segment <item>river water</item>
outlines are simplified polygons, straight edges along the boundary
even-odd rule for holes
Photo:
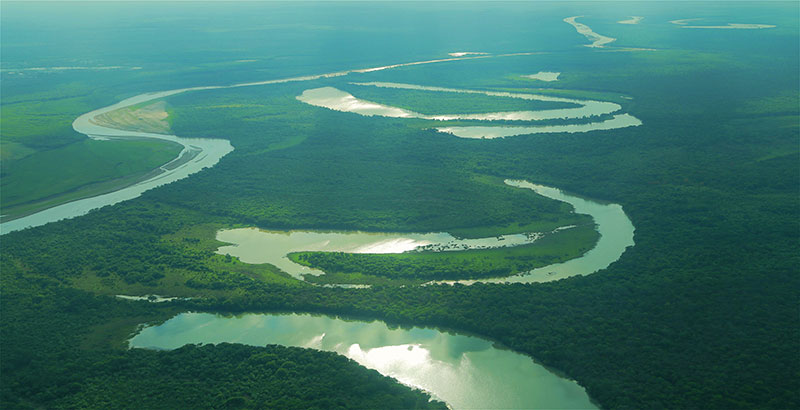
[[[96,116],[138,104],[190,91],[221,89],[306,81],[344,76],[353,73],[365,73],[401,67],[481,58],[504,57],[535,54],[531,53],[466,56],[397,64],[385,66],[279,79],[222,86],[202,86],[156,92],[144,93],[82,115],[73,122],[73,129],[92,138],[103,140],[119,138],[152,138],[175,142],[185,147],[175,160],[153,171],[154,176],[116,191],[59,205],[27,216],[0,223],[0,235],[27,228],[83,215],[92,210],[138,197],[145,191],[184,178],[205,168],[214,166],[222,157],[234,149],[227,140],[217,139],[184,138],[176,136],[123,130],[99,125],[92,121]],[[356,83],[356,85],[446,92],[475,93],[502,97],[573,103],[580,107],[554,110],[507,112],[466,115],[459,114],[429,117],[438,120],[461,119],[484,119],[536,120],[554,118],[583,118],[616,112],[621,109],[620,105],[610,102],[571,99],[533,94],[456,89],[382,82]],[[443,127],[438,130],[465,138],[494,138],[541,132],[583,132],[642,125],[640,121],[627,113],[602,122],[550,127],[546,126],[500,127]],[[425,116],[406,110],[363,101],[329,86],[322,89],[310,90],[297,98],[307,103],[337,110],[344,98],[354,113],[364,109],[364,104],[371,107],[362,115],[385,115],[403,117]],[[321,103],[316,101],[321,98],[329,101]]]
[[[232,244],[220,247],[216,253],[234,256],[247,263],[271,263],[300,280],[304,274],[320,275],[324,272],[299,265],[285,257],[289,252],[314,251],[361,253],[398,253],[415,250],[425,246],[444,251],[515,246],[532,243],[544,233],[530,233],[475,239],[458,239],[447,233],[393,233],[340,231],[336,232],[308,231],[268,231],[251,228],[219,230],[216,239]],[[486,283],[527,283],[551,281],[577,275],[587,275],[605,268],[620,257],[629,246],[633,246],[634,227],[620,205],[590,200],[567,194],[558,189],[517,180],[505,180],[507,185],[522,189],[530,189],[543,196],[571,204],[577,213],[590,215],[594,219],[600,238],[594,248],[580,257],[561,263],[550,265],[511,277],[476,280]],[[465,280],[457,283],[472,284],[475,280]],[[455,283],[450,280],[441,283]]]
[[[453,93],[473,94],[538,101],[566,103],[577,106],[572,108],[519,111],[495,112],[472,114],[449,114],[427,115],[401,108],[360,99],[347,92],[331,87],[324,87],[306,90],[295,98],[304,103],[337,111],[350,112],[365,116],[378,116],[396,118],[414,118],[440,121],[463,120],[494,121],[514,121],[527,122],[560,119],[583,119],[607,115],[620,111],[622,107],[616,103],[603,101],[571,99],[537,94],[460,89],[385,82],[365,82],[352,85]],[[583,133],[591,131],[617,129],[642,125],[639,119],[627,113],[618,113],[609,119],[592,121],[587,123],[555,125],[486,126],[454,126],[436,127],[437,131],[451,134],[461,138],[500,138],[526,134],[547,133]]]
[[[147,179],[112,192],[92,197],[77,200],[60,205],[23,217],[0,224],[0,233],[4,234],[30,227],[40,226],[48,223],[83,215],[94,209],[135,198],[150,189],[182,179],[203,169],[214,166],[222,157],[233,150],[229,141],[222,139],[183,138],[179,136],[121,130],[98,125],[91,120],[98,115],[137,104],[192,90],[211,89],[220,87],[198,87],[142,94],[82,115],[73,122],[73,128],[78,132],[95,139],[105,140],[109,139],[148,138],[170,141],[181,144],[184,148],[176,159],[160,167]]]
[[[216,240],[233,244],[220,247],[216,253],[236,256],[244,263],[270,263],[298,279],[303,280],[303,275],[321,275],[325,272],[293,263],[286,255],[291,252],[316,251],[379,254],[397,253],[425,249],[440,251],[454,251],[472,249],[483,249],[514,246],[532,243],[541,237],[541,233],[531,233],[472,239],[458,239],[447,233],[397,233],[346,231],[272,231],[253,228],[240,228],[217,232]]]
[[[505,180],[506,184],[525,189],[530,189],[543,196],[571,204],[574,208],[575,212],[590,215],[594,220],[600,237],[594,248],[580,257],[563,262],[541,267],[522,274],[504,278],[483,279],[478,281],[458,281],[458,283],[469,284],[477,282],[488,283],[536,283],[553,281],[573,276],[591,274],[607,267],[620,258],[627,248],[634,245],[634,226],[619,204],[609,203],[604,203],[579,197],[565,193],[559,189],[536,184],[520,180]]]
[[[332,317],[304,315],[251,314],[229,317],[205,313],[183,313],[161,325],[145,328],[129,342],[132,347],[171,349],[189,343],[207,343],[232,342],[260,345],[275,343],[337,352],[406,384],[427,390],[456,408],[594,408],[584,390],[573,381],[559,377],[523,355],[496,347],[491,342],[476,337],[446,333],[432,329],[392,329],[380,322],[347,321]],[[179,157],[157,170],[152,178],[110,193],[67,203],[21,218],[0,224],[1,234],[81,215],[95,209],[137,197],[146,190],[184,178],[216,163],[234,149],[227,140],[183,138],[175,136],[121,130],[98,125],[92,121],[94,117],[114,110],[188,91],[259,85],[341,76],[353,72],[368,72],[403,66],[457,60],[453,58],[309,76],[225,86],[197,87],[143,94],[85,114],[74,120],[73,129],[95,139],[133,138],[154,138],[176,142],[185,147]],[[524,275],[496,281],[537,282],[593,272],[607,266],[621,255],[627,246],[633,245],[633,227],[619,205],[598,203],[567,195],[556,189],[536,185],[523,181],[505,181],[509,185],[533,190],[543,195],[573,204],[577,212],[591,214],[602,236],[596,247],[580,258],[560,264],[538,269]],[[445,233],[403,235],[383,234],[365,240],[361,238],[344,250],[355,252],[400,252],[422,246],[437,245],[452,251],[458,246],[512,246],[536,240],[537,235],[509,235],[503,238],[483,238],[472,244],[456,243]],[[279,233],[292,241],[301,237],[300,242],[336,242],[343,238],[320,238],[318,233]],[[618,106],[612,103],[592,102],[576,109],[585,110],[590,106],[607,111],[616,111]],[[396,86],[388,82],[363,85]],[[465,92],[461,90],[436,89],[445,92]],[[286,255],[282,248],[277,254]],[[242,243],[239,250],[248,248]],[[464,59],[489,56],[457,58]]]
[[[339,353],[352,359],[362,365],[394,378],[407,385],[423,389],[457,409],[478,408],[521,408],[586,409],[595,408],[584,389],[575,382],[558,376],[524,355],[496,347],[492,342],[477,337],[448,333],[429,328],[392,329],[382,322],[351,321],[333,317],[304,314],[247,314],[232,316],[204,313],[183,313],[158,326],[147,327],[129,341],[131,347],[142,348],[173,349],[189,343],[212,343],[229,342],[260,346],[271,344],[310,348]]]
[[[332,317],[303,314],[246,314],[235,316],[192,312],[179,314],[161,325],[146,327],[130,340],[130,346],[140,348],[173,349],[189,343],[240,343],[258,346],[277,344],[336,352],[407,385],[425,390],[455,409],[480,408],[522,408],[585,409],[596,408],[582,387],[575,382],[559,376],[521,354],[495,346],[492,342],[476,337],[449,333],[427,328],[393,329],[381,322],[350,321]],[[402,252],[439,241],[453,242],[448,234],[390,234],[355,232],[266,232],[253,229],[239,229],[218,232],[218,240],[241,240],[239,244],[219,248],[219,253],[231,252],[246,262],[271,262],[298,277],[303,271],[299,265],[285,267],[284,262],[293,265],[284,255],[291,250],[318,250],[333,247],[343,251],[365,253],[382,253]],[[618,259],[628,246],[633,246],[634,227],[618,204],[601,203],[567,194],[557,189],[518,180],[505,180],[506,184],[523,189],[529,189],[550,198],[570,203],[576,212],[592,215],[601,236],[595,248],[580,257],[563,263],[546,266],[518,276],[486,280],[481,282],[540,282],[593,273]],[[481,246],[498,246],[498,238],[479,239]],[[469,285],[476,281],[462,281]]]

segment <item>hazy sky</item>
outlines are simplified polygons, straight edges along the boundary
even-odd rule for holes
[[[398,2],[398,0],[7,0],[4,2],[99,2],[153,2],[194,2],[198,1],[207,2],[301,2]],[[551,2],[555,0],[424,0],[427,1],[436,1],[440,2],[444,1],[455,2],[546,2]],[[625,1],[630,2],[655,1],[663,1],[661,0],[611,0],[615,2]],[[582,1],[588,1],[601,2],[610,0],[579,0]],[[697,1],[695,0],[682,0],[685,1]],[[731,1],[729,0],[717,0],[720,1]],[[744,2],[749,0],[740,0]],[[413,1],[421,1],[419,0],[410,0]]]

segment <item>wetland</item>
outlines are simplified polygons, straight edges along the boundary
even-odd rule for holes
[[[164,3],[152,8],[124,2],[94,4],[91,10],[66,3],[7,3],[3,4],[1,92],[2,213],[14,218],[37,210],[7,212],[9,205],[45,197],[57,206],[59,193],[98,182],[115,183],[68,199],[94,197],[208,159],[190,140],[214,141],[221,153],[213,165],[106,206],[91,206],[22,230],[2,224],[0,323],[0,402],[2,408],[440,408],[498,399],[510,407],[697,408],[798,408],[797,377],[798,202],[797,5],[789,2],[660,5],[517,2],[499,4],[351,3]],[[308,90],[345,92],[354,103],[409,116],[362,115],[297,100]],[[221,240],[228,233],[289,243],[262,262],[255,247],[252,260]],[[460,138],[437,128],[472,128],[474,138]],[[559,72],[556,82],[523,76]],[[749,22],[768,29],[725,29]],[[703,20],[669,24],[688,16]]]

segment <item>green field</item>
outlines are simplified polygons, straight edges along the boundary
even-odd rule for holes
[[[16,75],[3,72],[0,126],[0,172],[2,176],[0,202],[4,218],[14,218],[74,200],[112,191],[131,184],[177,156],[183,147],[170,142],[136,140],[96,141],[74,131],[71,124],[79,115],[121,100],[125,95],[119,82],[122,73],[81,73]]]
[[[155,140],[128,140],[98,141],[86,139],[62,147],[34,153],[4,166],[2,182],[2,214],[11,218],[27,214],[73,200],[109,192],[134,183],[155,169],[177,157],[184,147],[171,142]]]

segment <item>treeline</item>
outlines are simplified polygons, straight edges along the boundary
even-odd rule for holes
[[[426,131],[408,132],[400,120],[371,119],[319,110],[306,119],[318,127],[301,146],[264,156],[262,164],[309,164],[309,169],[292,168],[292,178],[280,185],[312,187],[316,181],[306,175],[322,175],[323,184],[309,191],[326,193],[331,200],[314,204],[318,210],[281,210],[301,221],[310,213],[332,218],[356,208],[363,219],[352,218],[356,227],[368,227],[385,220],[386,228],[407,226],[408,197],[416,192],[379,192],[380,196],[394,199],[380,204],[393,212],[380,215],[369,210],[370,198],[360,191],[379,191],[386,183],[363,175],[380,175],[395,164],[412,164],[402,179],[423,188],[431,185],[427,163],[449,171],[464,170],[501,177],[518,177],[621,203],[636,227],[635,246],[608,270],[592,276],[533,286],[428,287],[395,289],[379,287],[361,292],[323,289],[271,290],[268,297],[244,296],[242,301],[204,306],[225,309],[290,309],[344,313],[411,324],[428,324],[462,329],[497,338],[513,348],[523,351],[579,380],[603,406],[614,408],[670,407],[685,408],[797,407],[800,384],[796,373],[800,334],[796,313],[797,284],[798,176],[796,116],[783,117],[788,110],[796,115],[797,107],[776,107],[772,116],[747,117],[749,100],[797,86],[780,82],[781,73],[740,82],[721,81],[757,72],[761,64],[752,62],[690,75],[678,63],[673,73],[654,71],[629,77],[624,70],[596,76],[598,87],[623,91],[635,96],[631,112],[645,122],[641,127],[587,134],[535,135],[488,141],[465,141]],[[273,183],[264,181],[266,213],[278,214],[272,206]],[[484,195],[476,194],[468,206],[452,208],[466,211],[482,209]],[[339,199],[333,187],[355,193],[353,204]],[[297,202],[308,201],[308,195],[277,190]],[[628,57],[612,52],[601,58],[619,61],[632,64]],[[211,194],[204,181],[197,181],[200,192]],[[431,207],[428,216],[448,213]],[[348,120],[335,125],[328,115]],[[350,189],[350,181],[357,181],[358,189]],[[229,204],[208,207],[227,209]]]
[[[431,402],[428,394],[408,388],[374,370],[365,369],[352,360],[334,353],[273,345],[257,347],[223,343],[203,346],[188,345],[172,351],[163,352],[140,349],[135,349],[106,357],[104,361],[96,364],[77,392],[57,401],[56,406],[70,408],[160,408],[261,409],[270,408],[293,409],[339,409],[364,408],[409,409],[446,408],[443,402]]]
[[[367,275],[397,278],[426,279],[430,280],[441,279],[462,279],[509,276],[512,272],[511,268],[507,266],[496,266],[482,258],[462,259],[457,263],[450,259],[440,259],[422,261],[417,258],[397,258],[385,255],[372,255],[354,254],[339,252],[305,252],[289,254],[290,259],[298,263],[332,273],[359,273]]]
[[[800,217],[797,104],[776,104],[773,110],[748,111],[749,100],[797,89],[796,74],[783,72],[793,64],[769,63],[736,54],[737,65],[696,66],[693,53],[678,62],[667,52],[649,54],[645,64],[632,53],[593,53],[593,57],[617,70],[591,73],[593,86],[632,94],[631,113],[644,121],[641,127],[585,134],[533,135],[490,141],[470,141],[416,129],[401,120],[368,118],[289,103],[304,84],[277,87],[249,97],[272,108],[262,118],[248,110],[248,120],[236,116],[236,107],[210,109],[196,116],[198,127],[214,126],[214,136],[229,136],[237,148],[214,168],[146,194],[141,198],[69,221],[3,236],[2,360],[4,397],[12,397],[15,404],[46,403],[69,394],[70,376],[89,362],[71,362],[81,356],[78,344],[47,336],[73,311],[78,323],[110,324],[95,301],[65,290],[56,307],[44,309],[53,294],[32,287],[42,282],[91,288],[95,283],[76,283],[87,270],[123,269],[123,278],[141,270],[148,293],[179,292],[199,298],[177,304],[179,309],[242,311],[285,310],[320,312],[384,319],[396,324],[440,326],[489,336],[577,379],[599,404],[608,408],[799,408],[800,322],[797,315]],[[635,245],[606,271],[547,284],[400,287],[380,286],[362,290],[268,284],[230,266],[222,269],[209,248],[173,241],[172,237],[198,223],[257,225],[270,228],[323,228],[404,231],[446,230],[462,227],[507,229],[535,223],[558,226],[574,217],[564,205],[495,183],[502,178],[521,178],[620,203],[635,225]],[[11,278],[30,284],[23,303],[5,287]],[[158,318],[176,308],[167,306],[141,316]],[[190,277],[211,287],[186,288]],[[278,151],[271,145],[289,141],[298,144]],[[235,102],[244,95],[219,91]],[[149,281],[148,274],[162,272],[166,277]]]
[[[594,225],[590,224],[549,234],[531,244],[504,248],[435,252],[431,251],[396,254],[357,254],[341,252],[295,252],[288,255],[289,259],[297,263],[319,269],[327,273],[325,276],[336,277],[339,273],[384,277],[392,279],[433,280],[449,280],[503,277],[579,257],[593,247],[600,236],[594,229]],[[318,278],[326,283],[332,282],[324,278]],[[307,277],[308,280],[317,280],[317,277]]]
[[[227,344],[185,347],[172,351],[156,351],[140,349],[125,350],[122,345],[139,322],[168,319],[178,308],[141,302],[126,302],[65,287],[47,276],[26,275],[10,262],[3,259],[3,296],[0,300],[2,348],[0,359],[0,407],[7,409],[58,408],[89,408],[106,409],[129,408],[320,408],[446,408],[442,402],[431,402],[428,394],[413,390],[335,353],[271,345],[260,347]]]
[[[177,96],[171,102],[175,117],[171,126],[178,135],[207,136],[229,138],[236,149],[211,170],[152,193],[154,199],[215,215],[229,217],[240,223],[276,229],[355,229],[377,231],[430,232],[477,227],[497,227],[538,222],[545,231],[560,226],[588,222],[585,217],[568,214],[571,206],[540,197],[529,191],[502,186],[502,179],[479,177],[468,171],[472,166],[465,154],[461,139],[448,137],[430,130],[420,132],[416,124],[396,119],[368,118],[308,106],[290,97],[299,90],[323,84],[308,83],[236,89]],[[301,144],[274,151],[270,147],[301,142]]]
[[[733,276],[714,276],[700,266],[688,270],[677,266],[660,273],[672,279],[667,289],[658,276],[641,277],[643,271],[634,267],[643,263],[646,256],[637,252],[602,278],[578,277],[559,282],[536,285],[452,285],[413,287],[375,286],[368,290],[309,288],[260,287],[241,297],[188,301],[181,304],[185,309],[233,312],[276,310],[326,313],[361,318],[379,318],[400,326],[433,326],[466,331],[490,337],[515,350],[532,355],[538,361],[578,379],[592,398],[608,408],[670,407],[691,408],[700,403],[706,408],[742,408],[758,401],[764,408],[785,408],[797,403],[794,354],[800,327],[787,321],[794,310],[793,296],[799,284],[792,260],[771,266],[753,266],[739,269]],[[754,338],[742,330],[756,328],[760,337]],[[720,369],[741,369],[720,378]],[[750,289],[736,296],[731,295],[739,289]],[[732,336],[732,328],[741,333]]]

